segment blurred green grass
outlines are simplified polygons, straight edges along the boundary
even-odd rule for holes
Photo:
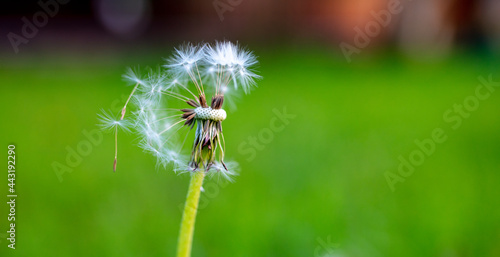
[[[499,205],[500,165],[500,92],[493,93],[455,132],[442,119],[443,112],[473,93],[478,82],[477,77],[492,74],[498,80],[498,62],[461,53],[441,64],[416,64],[393,57],[348,65],[325,50],[258,49],[262,79],[258,89],[242,99],[236,112],[230,113],[224,125],[228,156],[240,162],[242,172],[233,184],[217,186],[205,201],[209,204],[198,213],[192,256],[314,256],[317,249],[326,254],[320,242],[330,239],[338,256],[500,256],[500,209]],[[17,146],[17,250],[7,249],[5,239],[0,238],[1,256],[174,256],[181,213],[179,207],[184,202],[189,177],[175,175],[171,170],[155,169],[155,160],[138,149],[133,135],[120,134],[118,171],[112,173],[113,137],[109,133],[72,172],[63,174],[60,182],[52,167],[54,161],[64,164],[68,146],[74,149],[85,139],[83,131],[96,129],[96,113],[130,91],[120,79],[126,66],[160,64],[168,52],[152,51],[144,54],[126,55],[37,56],[8,65],[3,64],[0,73],[2,79],[0,111],[3,120],[0,132],[5,147],[12,142]],[[413,140],[427,138],[435,127],[444,127],[449,138],[392,194],[383,175],[387,171],[397,172],[398,155],[407,156],[415,147]],[[274,110],[285,108],[296,117],[250,161],[238,149],[239,145],[269,126]],[[0,220],[1,231],[7,231],[6,214]],[[0,205],[1,213],[8,213],[7,204]],[[0,191],[7,192],[6,175]]]

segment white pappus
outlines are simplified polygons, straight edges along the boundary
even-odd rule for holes
[[[238,163],[224,161],[225,153],[225,140],[221,123],[227,118],[227,114],[223,107],[229,103],[229,108],[234,108],[241,91],[247,95],[256,85],[255,80],[260,78],[254,70],[257,60],[253,53],[230,42],[217,42],[213,45],[203,44],[199,45],[187,44],[176,49],[172,57],[167,59],[163,69],[151,70],[144,76],[140,76],[137,71],[129,69],[123,77],[134,87],[121,112],[119,119],[114,119],[108,112],[101,115],[101,126],[115,130],[115,159],[113,169],[116,170],[117,154],[117,134],[118,128],[132,129],[137,132],[140,138],[139,146],[156,157],[158,165],[165,166],[172,163],[176,172],[182,172],[202,170],[212,176],[218,175],[229,180],[237,173]],[[185,147],[186,140],[191,135],[194,139],[192,147]],[[134,109],[131,113],[125,118],[129,104]]]

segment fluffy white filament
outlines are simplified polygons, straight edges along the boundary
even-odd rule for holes
[[[209,106],[211,96],[224,95],[224,103],[228,103],[230,108],[234,108],[240,92],[249,93],[256,85],[255,80],[261,78],[252,70],[257,63],[256,57],[250,52],[230,42],[218,42],[213,45],[204,44],[200,45],[187,44],[176,49],[171,57],[166,59],[165,69],[147,71],[146,75],[142,75],[136,70],[129,69],[123,77],[126,81],[135,86],[130,103],[134,108],[128,114],[132,114],[132,122],[124,120],[118,120],[108,113],[104,112],[100,117],[102,127],[109,129],[118,128],[128,129],[132,126],[140,137],[140,147],[157,158],[158,165],[165,166],[173,163],[175,172],[184,172],[191,171],[188,164],[191,148],[190,143],[186,141],[192,131],[189,126],[184,126],[181,109],[190,108],[194,109],[195,119],[201,120],[224,121],[227,115],[225,110],[199,107],[193,108],[185,103],[189,100],[194,101],[201,106],[198,96],[205,95]],[[207,172],[217,174],[221,177],[231,180],[232,176],[236,175],[238,167],[237,163],[225,160],[225,168],[220,158],[212,164]],[[223,136],[220,143],[221,151],[225,142]],[[122,111],[124,116],[127,109],[126,104]]]

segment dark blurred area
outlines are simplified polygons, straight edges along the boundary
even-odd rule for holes
[[[13,44],[18,44],[19,52],[26,48],[51,47],[94,47],[116,45],[133,45],[139,42],[158,44],[175,44],[186,41],[238,40],[266,45],[291,44],[324,44],[341,53],[340,43],[345,42],[354,46],[356,34],[364,30],[372,20],[378,23],[379,28],[374,31],[363,51],[394,48],[409,56],[420,58],[427,56],[437,59],[444,57],[454,48],[480,50],[494,52],[500,49],[500,1],[494,0],[415,0],[411,1],[377,0],[319,0],[315,1],[297,0],[277,0],[273,1],[259,0],[213,0],[209,1],[193,0],[184,1],[106,0],[83,1],[71,0],[42,0],[38,1],[7,1],[0,11],[1,32],[4,36],[1,45],[4,53],[14,52]],[[27,20],[39,30],[27,36],[22,33]],[[390,14],[389,18],[383,15],[391,5],[398,5],[401,12]],[[13,38],[13,33],[26,39]]]

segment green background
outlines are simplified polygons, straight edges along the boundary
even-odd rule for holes
[[[444,112],[474,93],[481,75],[499,81],[498,62],[485,56],[457,53],[446,61],[432,64],[415,63],[390,54],[350,64],[320,47],[304,48],[253,48],[260,61],[259,71],[263,78],[257,90],[239,100],[237,111],[229,113],[224,128],[228,157],[241,163],[241,173],[232,184],[217,183],[214,179],[206,182],[194,236],[193,256],[500,256],[499,192],[500,180],[500,91],[492,93],[455,131],[443,118]],[[69,150],[89,141],[83,131],[96,131],[99,108],[110,109],[114,100],[121,101],[131,90],[120,78],[127,66],[158,66],[170,53],[171,47],[140,52],[72,53],[28,55],[3,61],[0,67],[0,111],[2,122],[0,129],[3,145],[2,157],[6,160],[8,143],[16,144],[17,172],[17,249],[13,251],[6,246],[7,204],[0,205],[0,256],[174,256],[181,215],[180,207],[185,199],[189,178],[185,175],[177,176],[169,169],[156,169],[154,158],[142,152],[134,135],[120,133],[118,171],[113,173],[113,134],[106,134],[74,168],[65,161]],[[400,154],[406,157],[416,148],[413,140],[430,138],[434,128],[442,128],[448,137],[404,182],[396,184],[395,192],[391,191],[384,176],[387,171],[397,174]],[[296,115],[284,129],[273,134],[273,138],[250,162],[247,155],[237,150],[241,144],[270,126],[274,109],[282,110],[286,107],[288,113]],[[68,166],[68,170],[58,177],[53,167],[55,162]],[[7,195],[6,171],[0,183],[0,191]]]

